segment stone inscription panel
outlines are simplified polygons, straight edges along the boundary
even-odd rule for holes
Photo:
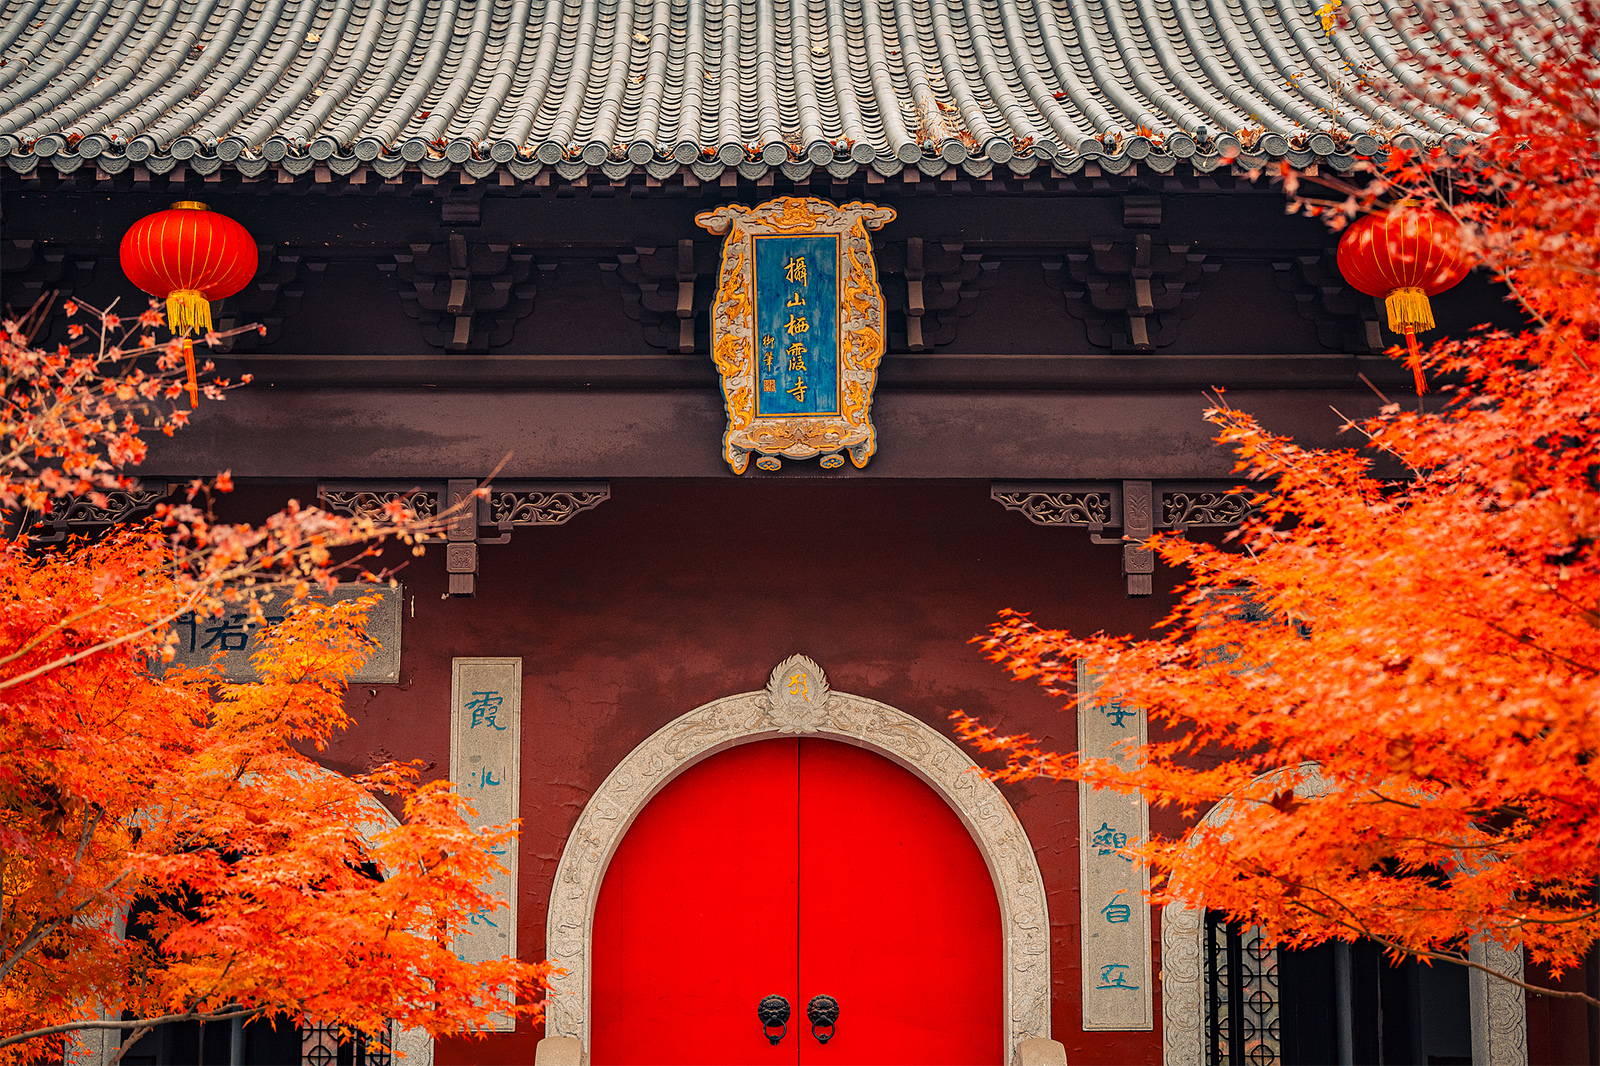
[[[451,717],[450,779],[477,813],[468,820],[473,827],[504,825],[519,817],[521,657],[498,658],[457,658],[453,659]],[[507,903],[507,907],[474,915],[468,932],[456,941],[453,948],[464,961],[478,962],[516,955],[518,845],[513,840],[496,853],[507,872],[494,876],[487,888]],[[492,1015],[489,1030],[507,1032],[514,1030],[514,1019],[506,1015]]]
[[[263,626],[250,622],[250,613],[241,605],[220,616],[198,617],[191,613],[180,615],[173,625],[178,635],[175,660],[187,666],[205,666],[217,655],[225,679],[244,683],[258,679],[250,657],[256,652],[267,629],[281,620],[291,601],[288,592],[282,592],[262,598],[262,608],[267,624]],[[379,598],[368,614],[367,635],[376,644],[361,666],[350,678],[351,683],[398,683],[401,653],[401,609],[405,588],[354,582],[340,584],[330,593],[312,593],[312,600],[348,601],[371,595]]]
[[[1148,838],[1148,805],[1141,796],[1121,794],[1079,782],[1080,879],[1083,1030],[1088,1031],[1152,1030],[1153,1026],[1152,959],[1149,907],[1144,898],[1150,881],[1145,864],[1125,852]],[[1147,740],[1146,712],[1115,699],[1098,699],[1100,683],[1084,660],[1077,662],[1079,701],[1079,746],[1082,757],[1112,760],[1127,769],[1135,758],[1125,750],[1129,742],[1142,746]]]

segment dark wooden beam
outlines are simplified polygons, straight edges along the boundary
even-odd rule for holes
[[[173,438],[155,437],[140,476],[179,478],[229,469],[235,478],[403,480],[485,476],[510,455],[500,476],[507,479],[732,478],[719,453],[725,425],[721,395],[712,390],[309,389],[247,388],[218,403],[203,403],[189,427]],[[1233,456],[1212,444],[1213,428],[1200,418],[1208,400],[1198,391],[1134,393],[1031,392],[967,393],[932,390],[881,394],[873,412],[880,446],[866,470],[820,471],[815,461],[787,461],[778,475],[918,479],[1225,479],[1233,477]],[[1229,402],[1310,446],[1352,446],[1333,407],[1354,418],[1375,413],[1380,401],[1369,392],[1318,390],[1229,391]]]
[[[1319,354],[1151,355],[1030,353],[988,354],[890,353],[880,365],[880,388],[886,391],[928,388],[964,388],[989,391],[1024,388],[1112,390],[1146,388],[1205,390],[1215,386],[1265,388],[1342,388],[1358,381],[1359,372],[1378,385],[1405,391],[1413,378],[1401,363],[1382,355]],[[248,371],[259,385],[345,387],[362,382],[382,386],[479,387],[487,386],[717,388],[717,374],[708,355],[701,353],[534,354],[493,352],[461,356],[411,352],[375,354],[211,355],[221,375],[236,379]]]

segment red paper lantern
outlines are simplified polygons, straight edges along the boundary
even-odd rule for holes
[[[194,201],[182,201],[136,222],[120,243],[121,266],[131,282],[149,294],[166,300],[168,323],[174,334],[183,337],[191,403],[197,407],[198,391],[190,332],[203,335],[213,328],[209,301],[224,299],[240,291],[255,275],[258,258],[256,244],[241,224]]]
[[[1381,214],[1366,215],[1347,229],[1338,244],[1337,266],[1348,283],[1366,295],[1385,297],[1390,331],[1405,335],[1418,393],[1426,391],[1415,333],[1435,328],[1429,297],[1453,287],[1465,277],[1470,267],[1461,250],[1455,222],[1438,210],[1410,208],[1400,205]]]

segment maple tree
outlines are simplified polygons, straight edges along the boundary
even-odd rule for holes
[[[1081,714],[1108,699],[1146,708],[1163,733],[1125,760],[1079,759],[958,715],[958,731],[981,748],[1005,753],[1004,779],[1041,775],[1130,790],[1191,817],[1233,797],[1231,822],[1149,840],[1136,849],[1151,861],[1154,902],[1199,901],[1292,947],[1368,937],[1398,954],[1485,968],[1467,957],[1471,937],[1519,947],[1558,976],[1595,947],[1600,922],[1600,380],[1600,4],[1585,0],[1542,22],[1525,6],[1425,4],[1414,13],[1413,41],[1431,24],[1439,50],[1413,57],[1436,77],[1430,84],[1377,86],[1388,98],[1448,106],[1483,132],[1458,151],[1404,142],[1349,181],[1282,171],[1292,210],[1323,216],[1337,228],[1368,209],[1439,209],[1458,219],[1462,244],[1477,266],[1504,283],[1532,326],[1522,333],[1480,330],[1423,351],[1422,368],[1445,382],[1447,402],[1422,411],[1387,402],[1379,416],[1347,424],[1360,448],[1312,450],[1267,430],[1219,393],[1207,416],[1255,489],[1256,510],[1228,545],[1209,545],[1166,534],[1148,542],[1162,560],[1190,571],[1181,601],[1150,640],[1052,630],[1010,611],[979,641],[1008,671],[1070,698]],[[1078,693],[1075,663],[1083,659],[1103,680],[1098,692]],[[1543,987],[1543,994],[1598,1003],[1591,994]]]
[[[419,783],[415,766],[388,765],[353,779],[322,770],[309,754],[350,723],[341,705],[345,680],[372,649],[361,628],[372,599],[319,604],[311,594],[345,576],[384,577],[364,569],[388,537],[414,544],[438,527],[400,506],[355,519],[295,505],[257,527],[213,522],[202,493],[229,487],[226,474],[208,487],[197,482],[149,521],[49,550],[32,549],[19,515],[46,510],[62,499],[128,487],[125,470],[144,456],[143,432],[181,427],[180,351],[152,339],[162,317],[154,306],[134,321],[69,303],[68,313],[96,321],[51,353],[30,346],[29,331],[44,315],[6,323],[0,346],[5,391],[0,410],[0,504],[10,520],[0,559],[0,1064],[59,1054],[85,1028],[131,1029],[123,1049],[163,1022],[307,1017],[386,1040],[390,1023],[445,1033],[479,1028],[496,1012],[538,1019],[547,966],[506,958],[468,965],[450,946],[476,915],[503,905],[481,888],[500,866],[492,851],[516,834],[513,827],[474,830],[449,782]],[[265,636],[253,660],[259,680],[243,684],[173,662],[174,619],[245,609],[262,623],[261,597],[272,591],[299,602]],[[397,797],[406,816],[387,827],[377,795]],[[205,395],[220,400],[229,383],[212,379]]]

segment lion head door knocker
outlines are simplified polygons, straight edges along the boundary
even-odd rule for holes
[[[780,994],[772,994],[763,998],[758,1005],[758,1016],[763,1028],[763,1034],[773,1046],[777,1045],[786,1034],[788,1021],[791,1014],[791,1008],[788,1000]],[[776,1035],[770,1030],[779,1029]]]
[[[839,1003],[831,996],[819,994],[811,999],[807,1007],[807,1017],[811,1024],[813,1036],[820,1044],[826,1044],[834,1037],[839,1013]]]

